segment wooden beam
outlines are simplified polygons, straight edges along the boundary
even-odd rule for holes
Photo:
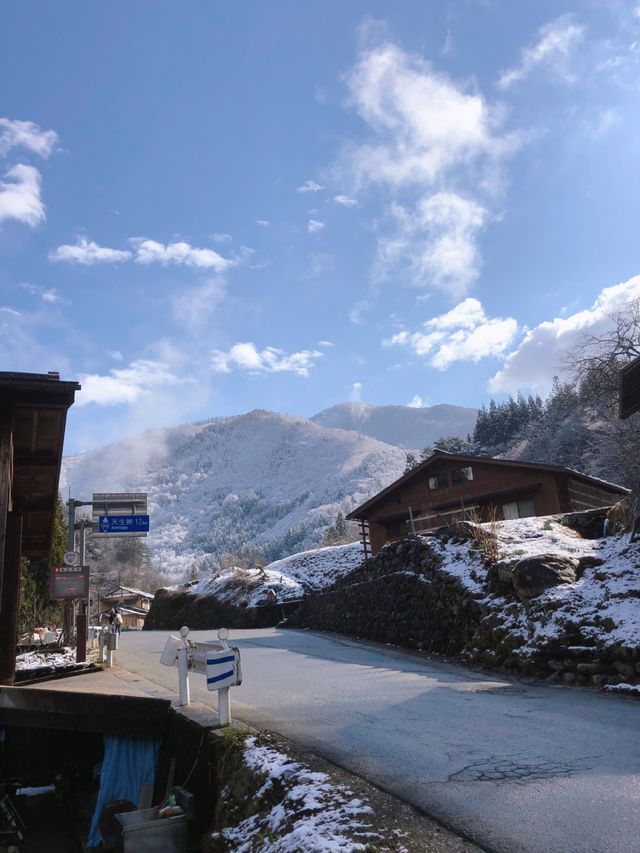
[[[167,730],[171,701],[149,697],[121,695],[111,695],[107,692],[83,692],[81,687],[76,691],[17,686],[0,688],[0,725],[31,726],[49,729],[60,729],[140,736],[154,736],[163,734]]]
[[[7,517],[10,508],[12,481],[12,448],[11,444],[12,424],[12,408],[8,406],[6,410],[0,411],[0,597],[1,599],[4,575],[4,561]]]
[[[0,597],[0,684],[12,684],[15,676],[15,662],[17,642],[17,630],[20,578],[22,527],[22,514],[17,512],[12,512],[7,515],[2,595]]]

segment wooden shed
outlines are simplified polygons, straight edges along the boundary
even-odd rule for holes
[[[401,539],[413,532],[429,532],[459,519],[471,517],[486,521],[493,517],[503,520],[583,510],[610,505],[630,493],[627,489],[562,466],[473,456],[437,451],[427,459],[347,515],[347,519],[359,521],[367,533],[373,555],[387,542]]]

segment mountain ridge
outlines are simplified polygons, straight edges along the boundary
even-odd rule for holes
[[[99,491],[147,491],[152,528],[147,541],[156,560],[176,576],[193,570],[210,570],[222,553],[248,546],[260,548],[268,559],[276,559],[320,544],[325,530],[341,510],[344,514],[401,475],[406,457],[401,449],[353,432],[324,427],[301,417],[256,410],[248,413],[165,429],[150,430],[134,438],[63,459],[61,490],[71,487],[73,497],[84,499]]]
[[[438,404],[427,407],[414,407],[390,405],[378,406],[362,402],[338,403],[309,417],[312,422],[325,426],[357,432],[407,450],[421,450],[440,437],[453,435],[464,438],[473,431],[477,416],[477,410],[472,408],[447,404]]]

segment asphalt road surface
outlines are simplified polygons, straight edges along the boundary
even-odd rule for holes
[[[242,650],[243,685],[232,689],[233,714],[240,720],[281,734],[414,805],[487,849],[509,853],[634,853],[640,849],[640,701],[602,695],[585,689],[527,684],[480,673],[402,650],[305,631],[267,629],[231,631],[231,642]],[[169,631],[123,634],[116,662],[150,680],[177,691],[177,670],[162,666],[158,660]],[[191,698],[216,705],[217,694],[207,692],[203,675],[190,674]],[[215,640],[215,631],[193,632],[189,638]]]

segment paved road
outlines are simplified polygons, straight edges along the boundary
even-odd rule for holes
[[[232,642],[242,650],[244,684],[232,691],[235,717],[281,734],[412,803],[487,848],[504,853],[632,853],[640,850],[640,702],[571,688],[534,686],[486,676],[457,665],[430,660],[409,652],[309,632],[271,629],[232,631]],[[168,631],[123,635],[117,662],[153,681],[177,690],[177,671],[158,664]],[[215,705],[215,695],[205,691],[203,676],[191,675],[192,697]],[[193,632],[191,639],[215,639],[213,632]]]

